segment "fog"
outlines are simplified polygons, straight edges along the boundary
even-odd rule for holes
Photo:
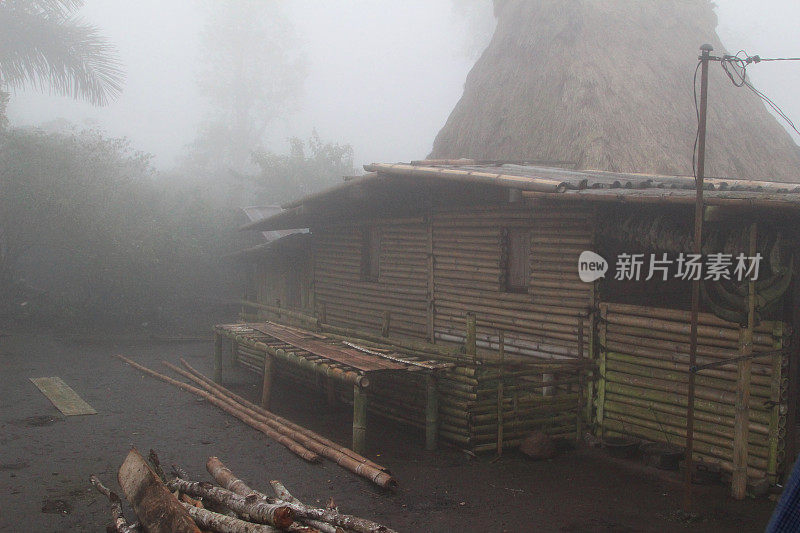
[[[103,320],[110,324],[179,326],[187,308],[199,306],[226,317],[242,283],[226,256],[262,241],[259,234],[236,231],[245,221],[240,206],[278,204],[340,181],[370,162],[395,162],[423,158],[461,95],[467,74],[491,38],[495,22],[490,0],[432,0],[236,2],[87,0],[78,14],[114,45],[126,78],[121,95],[105,107],[94,107],[84,101],[45,93],[12,82],[0,88],[0,287],[0,317],[33,318],[75,327]],[[800,56],[800,6],[794,0],[719,1],[719,33],[727,47],[767,57]],[[800,62],[754,64],[747,70],[755,84],[784,108],[788,115],[800,121]],[[18,5],[73,6],[69,3],[24,3]],[[11,92],[5,121],[5,88]],[[43,74],[45,88],[53,76]]]
[[[322,139],[353,145],[355,165],[376,161],[405,161],[426,156],[435,135],[460,97],[465,77],[494,29],[490,1],[444,0],[319,1],[297,0],[280,5],[297,38],[295,44],[306,60],[307,76],[295,104],[269,125],[265,139],[270,149],[285,150],[287,137],[307,137],[315,127]],[[199,36],[211,13],[211,4],[188,0],[121,2],[113,0],[88,0],[80,15],[100,27],[109,40],[117,46],[127,74],[124,95],[106,108],[96,108],[69,98],[44,95],[32,90],[16,91],[9,106],[9,117],[15,125],[35,125],[61,117],[77,124],[98,127],[113,136],[128,136],[137,148],[155,155],[155,163],[161,170],[175,164],[193,137],[208,105],[197,91],[197,80],[204,63]],[[793,0],[718,0],[719,34],[728,48],[771,57],[800,55],[800,4]],[[800,65],[783,63],[759,64],[748,71],[757,86],[781,105],[790,117],[800,120]]]
[[[489,37],[493,23],[490,3],[485,3],[473,21],[448,0],[420,1],[352,1],[320,2],[304,0],[283,3],[283,10],[293,27],[307,64],[307,76],[295,109],[290,109],[268,128],[267,143],[276,150],[285,149],[286,137],[307,137],[315,127],[322,138],[354,145],[356,162],[408,160],[426,155],[435,134],[460,96],[462,84],[475,58],[476,38],[468,33],[477,29],[483,42]],[[53,97],[27,90],[14,93],[8,112],[13,124],[37,124],[61,117],[73,122],[98,126],[113,136],[128,136],[137,148],[157,155],[156,163],[161,169],[172,165],[194,136],[206,104],[197,91],[197,77],[203,66],[199,37],[211,9],[207,3],[185,0],[122,2],[111,0],[88,0],[81,15],[101,28],[109,40],[117,46],[128,76],[124,94],[119,100],[102,109],[64,97]]]

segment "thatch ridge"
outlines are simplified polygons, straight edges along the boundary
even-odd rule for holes
[[[499,20],[493,39],[467,78],[463,96],[435,140],[431,158],[521,159],[574,161],[577,168],[690,176],[696,127],[692,82],[701,43],[710,42],[718,54],[725,52],[715,31],[717,20],[711,3],[706,0],[661,0],[657,2],[634,0],[503,0],[494,6]],[[732,85],[718,64],[711,64],[707,174],[732,178],[800,182],[800,149],[754,94]]]

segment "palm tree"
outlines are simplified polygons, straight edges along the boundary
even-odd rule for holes
[[[28,86],[41,90],[48,88],[55,93],[87,101],[95,105],[105,105],[121,93],[123,73],[114,48],[100,34],[97,28],[78,19],[74,14],[83,4],[83,0],[0,0],[0,87],[17,88]]]

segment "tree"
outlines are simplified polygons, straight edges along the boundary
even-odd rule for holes
[[[235,2],[214,2],[210,19],[202,35],[203,58],[204,70],[200,73],[199,85],[202,93],[210,104],[210,111],[193,146],[192,158],[203,167],[227,167],[239,173],[252,169],[251,153],[261,147],[265,132],[270,123],[282,116],[295,103],[305,77],[304,59],[298,48],[290,23],[281,13],[278,3],[258,0],[239,0]]]
[[[290,139],[290,150],[288,154],[277,154],[263,150],[257,152],[253,155],[253,159],[260,169],[259,173],[252,178],[257,189],[256,197],[265,204],[279,204],[341,182],[343,176],[352,175],[354,171],[353,164],[353,148],[348,144],[342,145],[335,143],[323,142],[315,130],[307,143],[298,138]]]
[[[95,105],[104,105],[121,93],[123,74],[114,49],[100,34],[97,28],[80,20],[74,14],[83,4],[82,0],[2,0],[0,4],[0,87],[17,88],[29,86],[42,90],[48,87],[54,93],[86,100]]]

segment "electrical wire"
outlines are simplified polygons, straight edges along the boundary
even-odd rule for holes
[[[698,62],[694,75],[693,88],[697,125],[696,134],[693,151],[692,160],[693,175],[695,182],[695,187],[697,184],[697,152],[700,134],[700,117],[699,106],[697,96],[697,77],[703,62],[702,60]]]
[[[736,55],[725,55],[720,60],[721,65],[725,73],[736,87],[746,87],[761,99],[800,136],[800,131],[795,124],[777,104],[765,94],[753,86],[747,78],[747,68],[750,64],[766,61],[800,61],[800,58],[762,58],[758,55],[752,56],[748,55],[744,50],[740,50]],[[695,104],[697,108],[696,97],[696,87],[695,90]],[[695,80],[697,75],[695,71]]]

